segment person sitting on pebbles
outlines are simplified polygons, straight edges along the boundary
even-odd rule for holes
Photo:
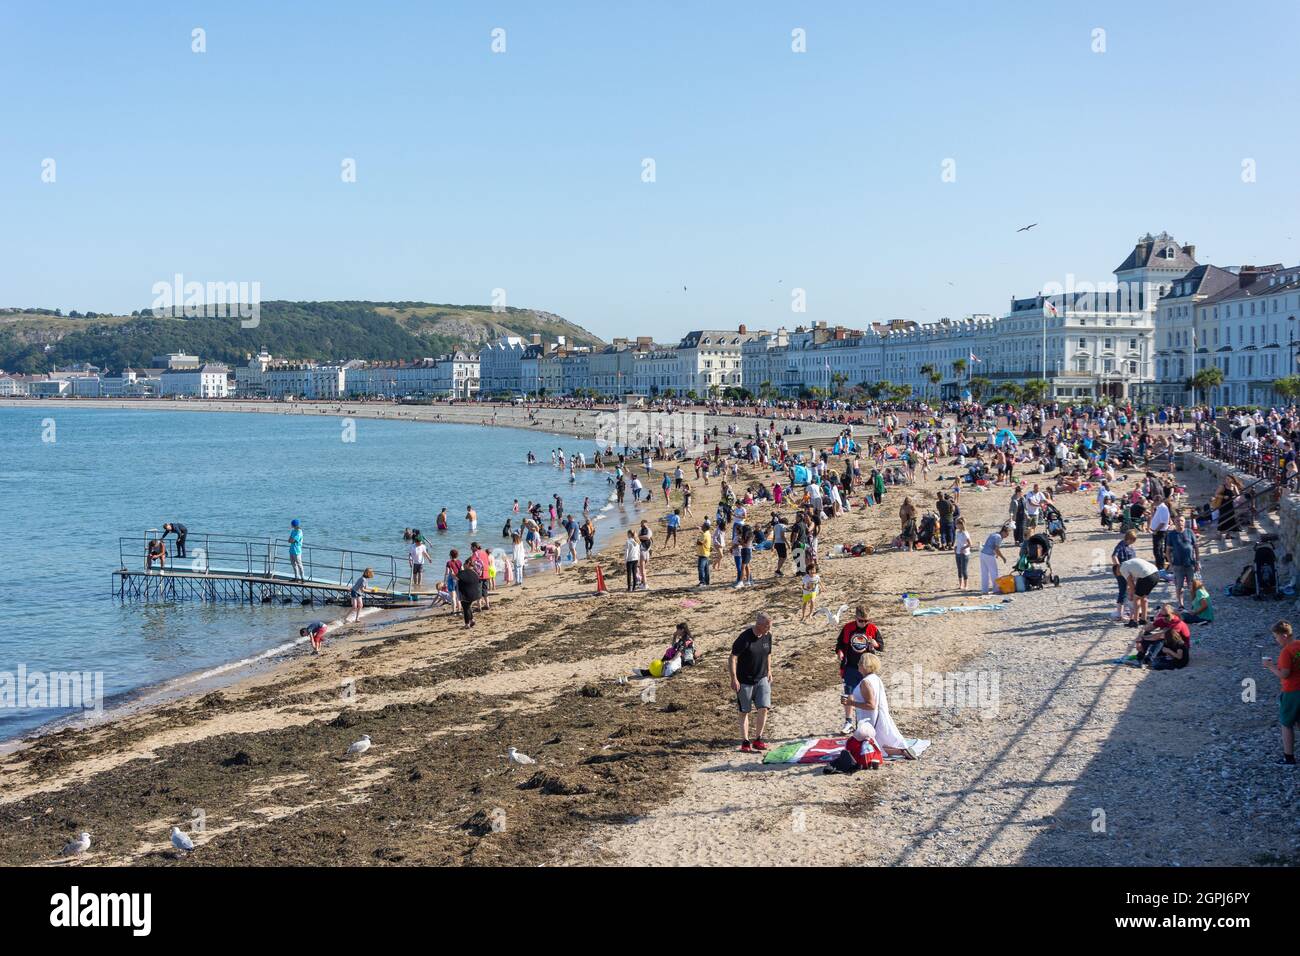
[[[886,755],[901,756],[916,759],[917,755],[895,725],[890,714],[883,682],[879,675],[881,666],[880,659],[876,654],[866,653],[861,656],[857,668],[863,677],[855,689],[841,697],[841,703],[852,705],[854,712],[854,726],[853,735],[858,741],[873,740]]]

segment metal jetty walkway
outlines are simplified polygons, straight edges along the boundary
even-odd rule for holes
[[[152,529],[140,536],[119,538],[119,569],[112,573],[112,591],[119,600],[152,603],[166,603],[186,600],[225,601],[255,604],[327,604],[350,605],[349,588],[367,567],[375,573],[364,602],[369,606],[414,606],[423,596],[411,592],[408,561],[390,555],[312,546],[302,547],[303,580],[295,580],[286,540],[210,534],[188,534],[185,554],[177,556],[175,538],[164,540],[165,562],[148,566],[148,545],[162,533]]]

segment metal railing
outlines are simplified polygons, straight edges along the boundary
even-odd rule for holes
[[[174,535],[162,540],[166,570],[191,573],[230,575],[292,582],[296,576],[286,539],[267,536],[263,538],[203,533],[186,535],[185,554],[176,554],[177,541]],[[316,546],[303,546],[301,555],[304,583],[348,587],[369,567],[375,573],[370,588],[384,591],[407,592],[411,590],[408,560],[390,555]],[[151,529],[140,535],[119,538],[119,559],[121,569],[147,569],[149,544],[161,538],[161,530]]]
[[[1282,486],[1285,478],[1285,467],[1278,450],[1269,447],[1255,446],[1217,434],[1207,435],[1195,435],[1191,442],[1191,450],[1229,465],[1235,469],[1259,478],[1266,478]]]

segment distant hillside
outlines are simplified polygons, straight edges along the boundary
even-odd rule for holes
[[[115,372],[126,366],[147,367],[155,355],[181,351],[232,364],[263,348],[278,358],[323,360],[359,358],[382,360],[410,360],[462,349],[474,350],[506,333],[525,337],[538,332],[546,342],[563,335],[572,344],[599,346],[601,339],[555,314],[511,307],[497,313],[487,306],[442,305],[416,302],[300,302],[274,301],[261,303],[259,327],[245,330],[237,318],[154,318],[147,313],[129,316],[58,316],[48,310],[0,311],[0,369],[10,372],[41,372],[77,362],[88,362]]]

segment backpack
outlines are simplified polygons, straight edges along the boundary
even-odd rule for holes
[[[860,741],[853,737],[848,737],[845,748],[838,753],[824,769],[824,773],[838,773],[851,774],[863,769],[877,769],[883,764],[883,753],[873,740]]]
[[[1255,594],[1255,565],[1247,565],[1242,571],[1234,583],[1228,587],[1229,596],[1243,596]]]

